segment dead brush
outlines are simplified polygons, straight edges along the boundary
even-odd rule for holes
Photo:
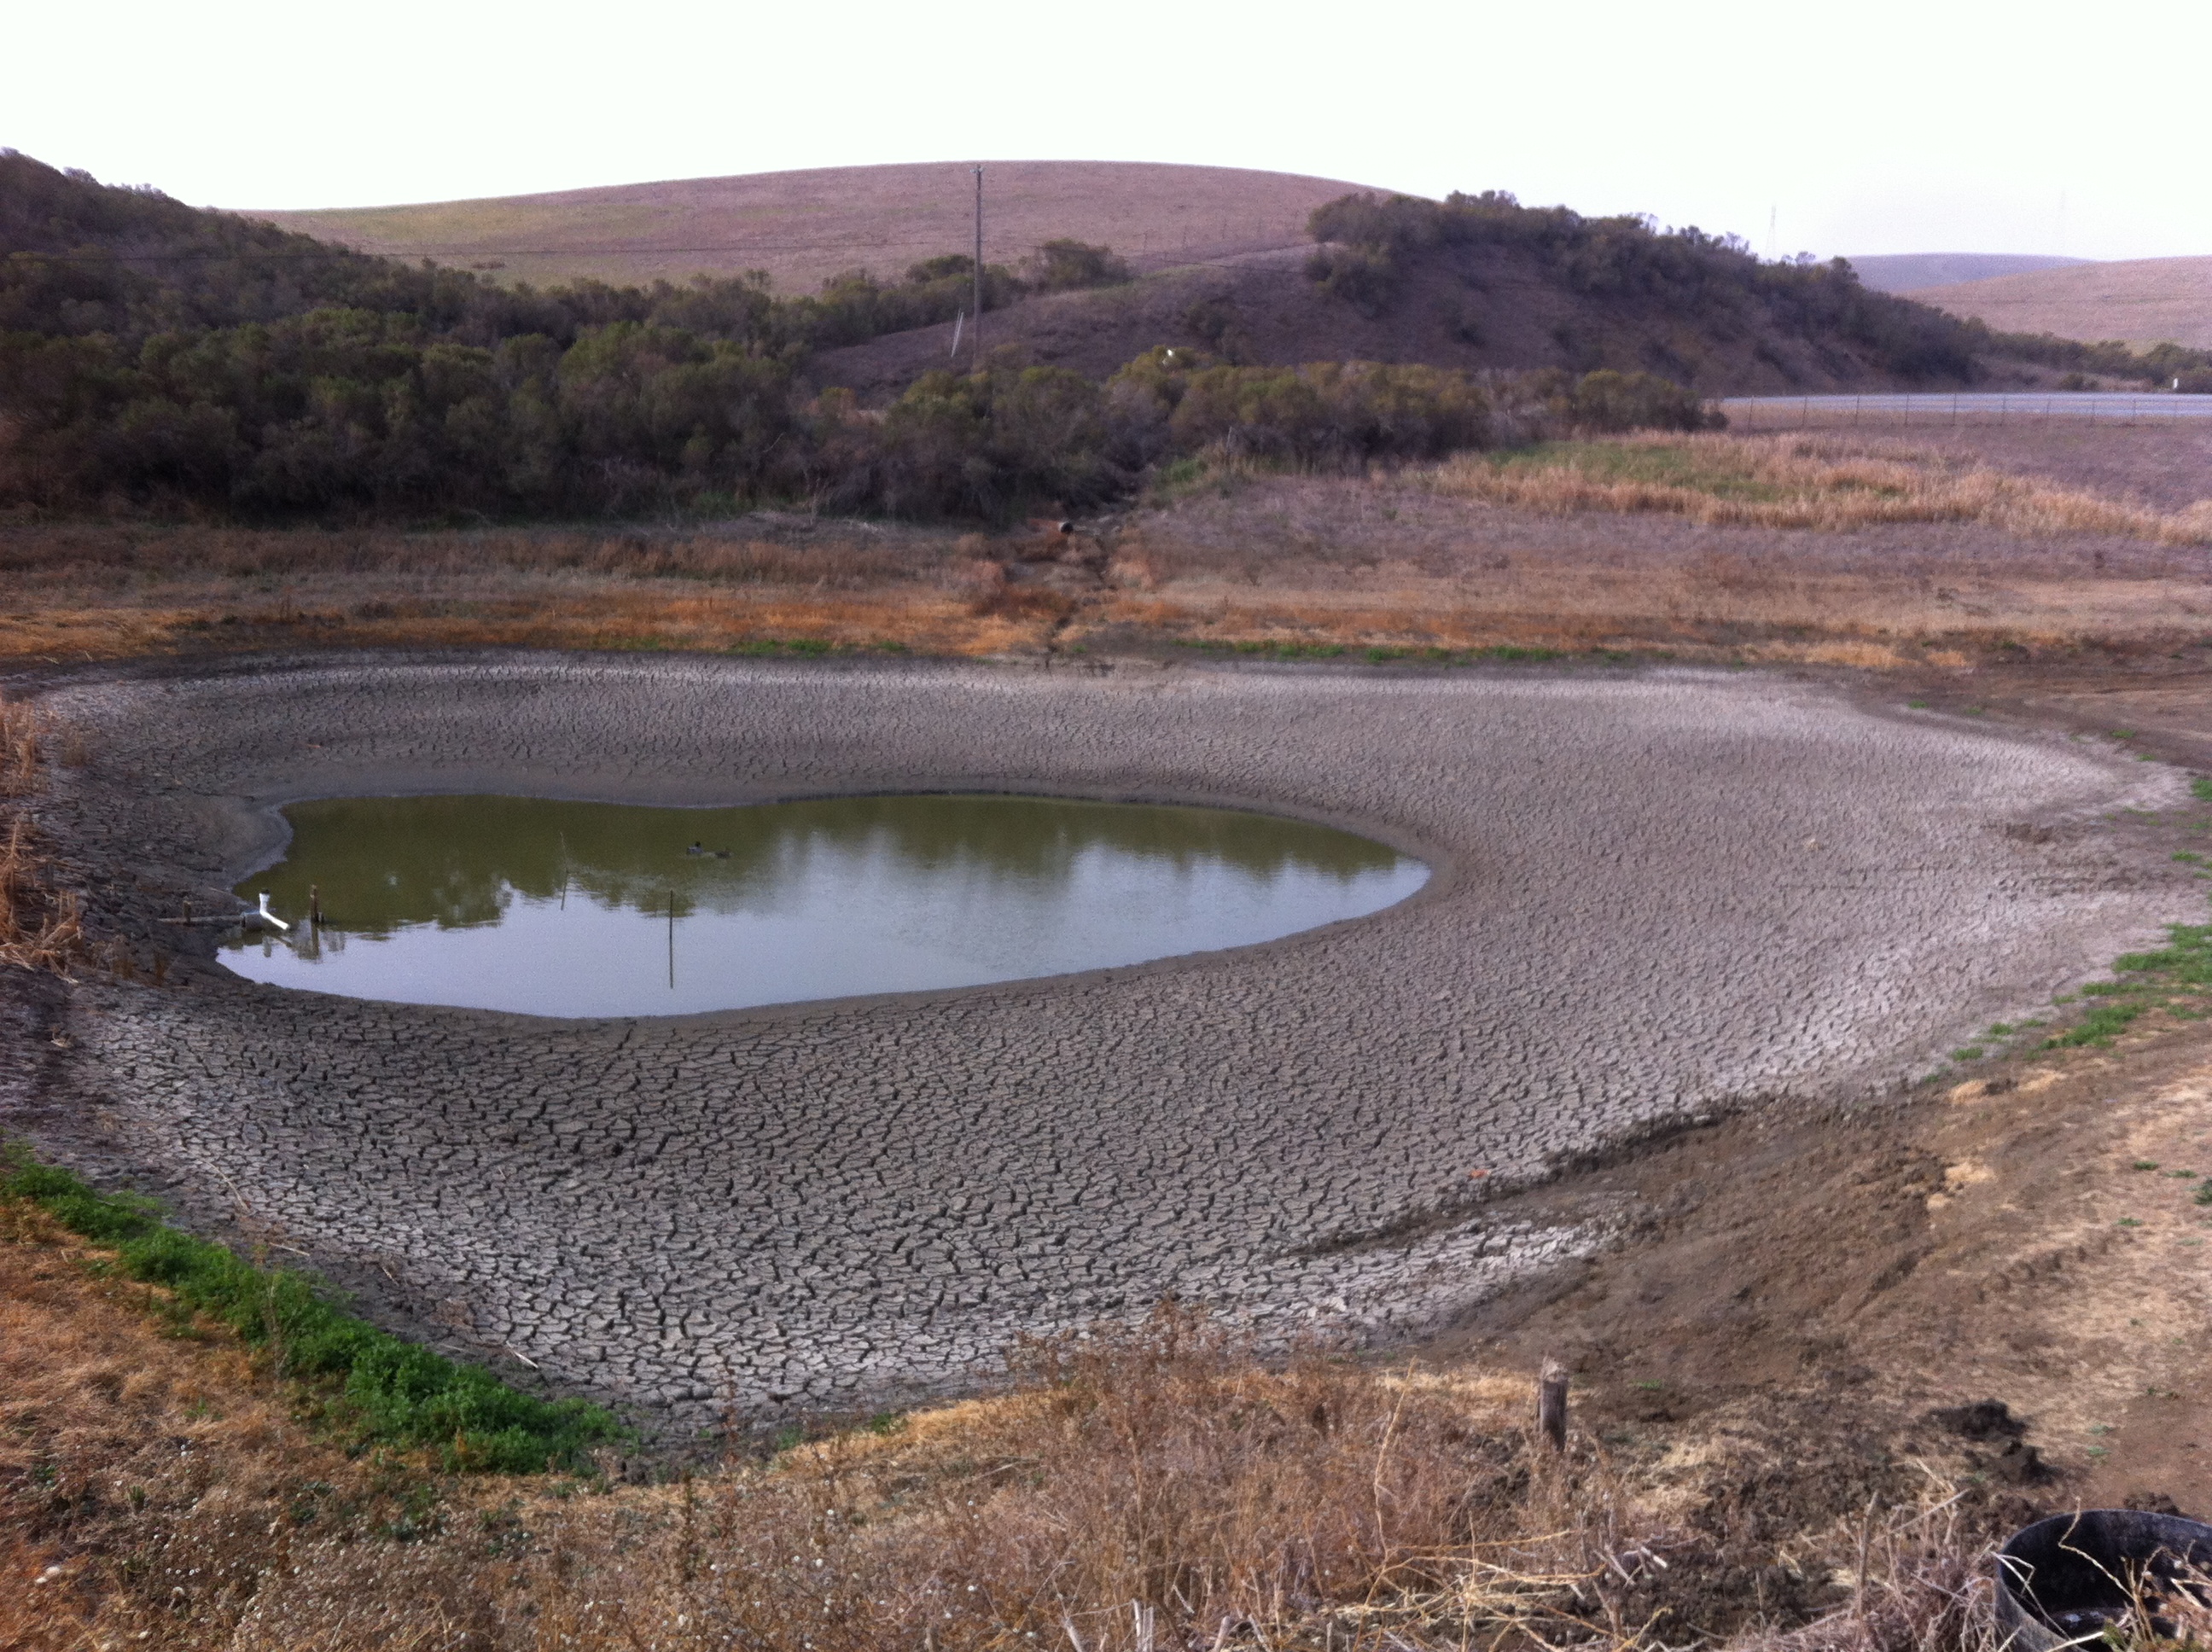
[[[536,1648],[805,1646],[816,1652],[1055,1649],[1057,1652],[1143,1652],[1237,1647],[1368,1649],[1594,1644],[1625,1652],[1651,1643],[1632,1585],[1656,1551],[1632,1537],[1625,1503],[1596,1459],[1541,1460],[1523,1431],[1527,1386],[1384,1376],[1312,1351],[1275,1370],[1256,1364],[1248,1343],[1194,1313],[1170,1307],[1139,1327],[1027,1344],[1017,1357],[1017,1393],[792,1451],[771,1468],[738,1468],[685,1485],[663,1500],[658,1530],[619,1534],[587,1521],[567,1521],[533,1594]]]
[[[1973,1533],[1962,1514],[1962,1494],[1954,1487],[1932,1479],[1926,1495],[1912,1508],[1886,1509],[1873,1507],[1830,1548],[1856,1554],[1855,1563],[1841,1578],[1852,1590],[1850,1602],[1793,1631],[1757,1631],[1733,1639],[1727,1652],[2002,1652],[2007,1640],[1995,1617],[1995,1543]]]

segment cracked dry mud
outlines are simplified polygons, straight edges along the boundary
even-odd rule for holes
[[[84,987],[70,1000],[74,1048],[26,1117],[52,1151],[160,1175],[188,1212],[246,1207],[264,1232],[349,1280],[398,1280],[391,1312],[458,1350],[526,1357],[560,1387],[634,1402],[669,1428],[798,1407],[854,1408],[960,1387],[991,1373],[1009,1340],[1183,1295],[1273,1333],[1310,1325],[1370,1339],[1416,1334],[1453,1320],[1515,1274],[1590,1250],[1619,1213],[1561,1226],[1506,1218],[1481,1196],[1668,1122],[1745,1106],[1848,1102],[1888,1090],[1994,1017],[2021,1012],[2175,915],[2185,900],[2176,869],[2132,865],[2100,835],[2104,811],[2177,799],[2174,772],[2057,738],[2005,737],[1765,676],[1688,672],[1364,677],[1334,672],[608,661],[515,657],[264,664],[205,676],[82,680],[48,696],[84,732],[92,766],[57,770],[46,822],[79,865],[107,869],[113,913],[220,886],[276,852],[276,804],[307,796],[447,790],[706,805],[880,789],[995,789],[1253,805],[1352,827],[1427,857],[1437,872],[1420,896],[1384,914],[1253,949],[1028,983],[662,1020],[568,1022],[349,1000],[260,987],[205,969],[180,987]]]

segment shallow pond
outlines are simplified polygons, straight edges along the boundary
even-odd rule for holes
[[[1385,908],[1416,891],[1430,875],[1425,864],[1379,843],[1328,827],[1246,811],[991,795],[897,795],[823,799],[726,809],[659,808],[480,795],[325,799],[286,807],[293,836],[283,859],[237,887],[295,926],[283,938],[252,932],[227,944],[224,963],[255,981],[363,998],[574,1017],[659,1015],[1020,980],[1253,944]],[[324,924],[307,924],[311,889],[319,890]]]

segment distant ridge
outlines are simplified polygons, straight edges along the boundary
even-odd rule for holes
[[[2087,264],[1916,291],[1912,298],[2003,331],[2051,334],[2086,341],[2121,340],[2142,347],[2164,341],[2199,349],[2212,348],[2212,256]]]
[[[1925,289],[2085,264],[2088,260],[2046,255],[1942,252],[1856,257],[1850,260],[1865,287],[1895,294],[1917,294]]]
[[[477,269],[504,281],[552,282],[589,276],[622,283],[765,269],[781,292],[813,292],[826,276],[858,266],[891,278],[921,259],[971,249],[973,199],[971,162],[815,169],[661,182],[471,201],[308,211],[246,211],[242,215],[368,252]],[[986,161],[986,261],[1012,264],[1044,240],[1066,237],[1109,246],[1142,269],[1303,244],[1306,217],[1316,207],[1364,186],[1340,180],[1232,168],[1142,163]]]

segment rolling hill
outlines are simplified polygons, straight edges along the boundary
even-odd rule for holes
[[[919,260],[972,249],[973,177],[968,162],[819,169],[653,183],[472,201],[319,211],[246,212],[241,215],[368,252],[469,268],[504,282],[544,283],[588,276],[620,283],[766,270],[781,293],[813,292],[827,276],[859,266],[892,278]],[[1140,269],[1306,243],[1305,220],[1315,208],[1360,187],[1340,180],[1223,167],[1112,162],[986,161],[986,261],[1012,264],[1043,240],[1065,237],[1110,246]]]
[[[1984,323],[2000,331],[2051,334],[2080,340],[2123,340],[2142,347],[2165,341],[2196,348],[2212,346],[2212,256],[2086,264],[1915,290],[1913,299]]]
[[[2045,255],[1941,252],[1854,257],[1849,259],[1863,284],[1876,290],[1895,294],[1917,294],[1928,288],[2081,264],[2088,260]]]

